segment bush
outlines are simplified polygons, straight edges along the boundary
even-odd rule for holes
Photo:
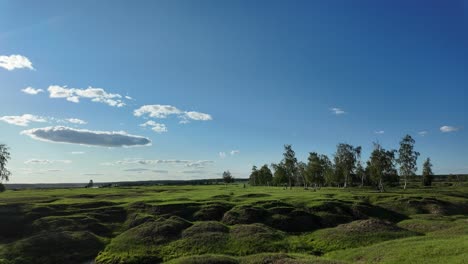
[[[5,191],[6,190],[4,185],[1,183],[0,184],[0,193]]]

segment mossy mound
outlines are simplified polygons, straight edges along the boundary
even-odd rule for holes
[[[379,242],[411,236],[419,235],[419,233],[414,232],[403,229],[388,221],[377,219],[367,219],[365,220],[359,220],[344,224],[339,225],[333,228],[322,229],[305,236],[307,241],[317,250],[320,252],[327,252],[335,250],[365,246]]]
[[[208,204],[201,207],[198,211],[194,213],[193,218],[194,220],[201,221],[220,221],[223,217],[225,213],[233,207],[232,205],[223,203],[211,203],[213,204]]]
[[[276,252],[287,251],[289,245],[283,240],[286,238],[286,234],[282,232],[269,227],[263,224],[257,223],[256,224],[242,225],[237,225],[232,227],[230,235],[230,244],[227,252],[231,252],[235,255],[243,255],[254,254],[264,252]]]
[[[422,214],[449,215],[468,214],[468,205],[464,204],[455,204],[450,202],[428,197],[395,197],[392,199],[387,199],[383,201],[379,201],[378,204],[388,209],[405,215]]]
[[[148,212],[154,215],[160,216],[169,215],[174,215],[178,216],[182,218],[191,220],[194,213],[199,210],[200,206],[200,204],[196,203],[173,203],[171,204],[164,204],[156,205],[151,207]]]
[[[79,216],[55,217],[56,216],[49,217],[45,217],[38,219],[33,222],[32,227],[33,232],[50,231],[89,231],[98,235],[103,236],[108,236],[111,234],[111,230],[106,226],[100,223],[100,221],[94,218],[84,215],[77,215]]]
[[[4,248],[2,257],[7,260],[5,264],[21,264],[32,263],[43,264],[82,263],[94,259],[98,252],[104,248],[104,243],[100,238],[89,232],[71,232],[66,231],[62,232],[43,232],[27,238],[20,240],[8,245]]]
[[[269,225],[277,229],[288,232],[305,232],[315,230],[321,226],[320,219],[318,216],[312,214],[302,210],[292,210],[292,211],[281,209],[283,210],[278,210],[278,206],[275,211],[283,211],[282,214],[278,213],[270,216],[266,222]]]
[[[183,237],[191,237],[202,234],[207,233],[229,233],[229,228],[226,226],[218,222],[212,221],[206,221],[204,222],[199,222],[194,224],[190,227],[183,231],[182,236]]]
[[[311,263],[318,264],[336,264],[343,263],[337,261],[321,259],[313,256],[294,254],[276,253],[264,253],[260,254],[256,254],[240,257],[235,257],[223,255],[207,255],[191,256],[179,258],[168,262],[170,264],[307,264]]]
[[[176,216],[172,216],[168,218],[162,217],[156,220],[143,223],[124,232],[111,240],[111,243],[99,255],[96,259],[96,263],[152,263],[161,261],[160,246],[180,238],[183,230],[191,226],[192,224],[184,219]]]
[[[20,205],[11,204],[13,205],[0,205],[0,239],[5,238],[17,238],[22,236],[28,232],[30,225],[30,221],[26,218],[22,208]]]
[[[195,256],[183,257],[173,260],[167,263],[174,264],[238,264],[239,262],[237,259],[230,256],[218,255],[198,255],[200,256]]]
[[[248,206],[239,206],[233,208],[224,214],[222,222],[229,225],[240,224],[244,224],[259,223],[263,222],[266,218],[268,214],[266,210],[260,207]]]

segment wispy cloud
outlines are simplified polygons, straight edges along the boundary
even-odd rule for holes
[[[381,130],[373,132],[376,134],[379,134],[380,135],[385,133],[385,131]]]
[[[81,155],[86,153],[82,151],[73,151],[69,153],[72,153],[70,154],[77,155]]]
[[[338,108],[334,107],[336,108],[331,108],[330,110],[333,114],[337,115],[341,115],[346,113],[343,109],[339,108]]]
[[[121,94],[115,94],[106,92],[103,88],[97,88],[89,87],[85,89],[73,88],[69,88],[66,86],[51,85],[48,89],[50,99],[51,98],[64,98],[68,101],[76,103],[79,103],[82,98],[90,99],[93,102],[97,102],[106,104],[110,106],[117,107],[122,107],[126,105],[123,101]]]
[[[158,133],[168,132],[166,125],[161,123],[157,123],[151,120],[141,124],[140,125],[140,126],[145,127],[151,127],[152,130]]]
[[[231,157],[232,156],[239,154],[241,152],[238,150],[231,150],[230,153]]]
[[[4,116],[0,117],[0,121],[2,121],[13,125],[22,126],[27,126],[32,122],[41,122],[39,123],[47,122],[47,118],[34,115],[30,114],[24,114],[20,116]]]
[[[186,171],[181,171],[181,173],[186,174],[198,174],[205,173],[205,171],[201,170],[184,170]]]
[[[27,87],[23,89],[20,90],[24,93],[31,95],[36,95],[40,93],[42,93],[45,91],[42,89],[36,89],[32,87]]]
[[[55,163],[58,163],[69,164],[73,162],[70,160],[57,160],[39,159],[30,159],[26,161],[25,160],[24,164],[37,165],[47,165]]]
[[[59,126],[48,127],[25,130],[20,133],[29,136],[34,139],[37,140],[49,142],[64,143],[108,147],[121,147],[144,146],[151,145],[151,140],[141,136],[132,135],[122,131],[96,131]]]
[[[459,128],[451,126],[442,126],[441,128],[440,126],[440,131],[444,133],[455,132],[459,130]]]
[[[113,162],[108,162],[102,163],[100,164],[105,166],[128,165],[136,165],[134,164],[143,165],[159,165],[163,164],[168,165],[181,165],[187,167],[196,167],[200,168],[210,164],[214,163],[214,161],[208,160],[189,160],[171,159],[163,160],[157,159],[153,160],[149,159],[123,159],[125,160],[120,160]]]
[[[219,157],[223,159],[226,157],[226,152],[219,152]]]
[[[428,133],[428,131],[421,131],[417,133],[419,134],[418,135],[422,136],[426,136]]]
[[[208,114],[199,112],[191,111],[183,111],[178,108],[174,106],[168,105],[160,105],[146,105],[142,106],[134,111],[134,115],[138,117],[147,115],[146,116],[154,118],[167,118],[168,116],[175,115],[181,119],[180,123],[184,124],[189,123],[190,120],[201,121],[207,121],[212,120],[212,116]]]
[[[27,57],[20,55],[12,55],[8,56],[2,55],[4,56],[0,56],[0,67],[1,67],[7,70],[11,71],[15,69],[19,69],[26,68],[31,70],[35,70],[34,69],[31,62]]]
[[[80,175],[87,176],[100,176],[105,174],[99,173],[83,173]]]
[[[76,118],[69,118],[64,120],[66,121],[73,124],[78,124],[82,125],[87,124],[87,122],[83,120]]]
[[[187,111],[189,112],[185,112],[181,117],[183,120],[187,120],[189,119],[199,121],[207,121],[212,120],[212,116],[208,114],[199,112],[191,111]]]

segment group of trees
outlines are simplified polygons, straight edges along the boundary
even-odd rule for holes
[[[337,145],[337,149],[333,157],[333,161],[326,155],[310,152],[306,163],[298,161],[291,145],[284,145],[283,159],[278,163],[270,164],[274,172],[273,174],[268,165],[263,165],[259,170],[255,165],[252,169],[250,180],[250,185],[265,185],[288,186],[290,189],[293,186],[299,186],[319,188],[322,186],[337,186],[346,188],[351,185],[356,186],[372,185],[376,187],[381,191],[384,191],[386,185],[398,185],[401,177],[403,181],[403,188],[406,189],[407,185],[407,177],[416,175],[417,165],[417,159],[420,154],[414,150],[415,141],[410,135],[406,135],[400,142],[400,148],[397,150],[386,150],[378,143],[374,143],[374,147],[365,166],[361,160],[361,154],[362,148],[359,146],[355,147],[349,144],[341,143]],[[423,185],[430,186],[432,182],[432,164],[428,157],[423,166]]]

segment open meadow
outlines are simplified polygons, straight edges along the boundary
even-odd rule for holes
[[[167,186],[18,190],[10,190],[0,194],[0,264],[36,263],[95,263],[103,264],[126,263],[157,263],[161,262],[180,263],[468,263],[468,186],[398,189],[390,189],[383,193],[369,188],[322,188],[316,191],[296,187],[291,190],[278,187],[253,187],[240,184],[231,185]]]

